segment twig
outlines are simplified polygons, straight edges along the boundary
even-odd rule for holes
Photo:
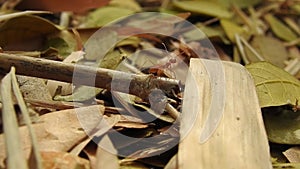
[[[259,61],[265,61],[265,59],[261,56],[260,55],[246,40],[242,37],[240,37],[241,42],[244,43],[245,46],[249,48],[248,49],[257,57],[258,60],[259,58]]]
[[[72,64],[49,60],[37,58],[33,58],[25,56],[19,56],[11,54],[0,53],[0,73],[7,73],[13,65],[16,69],[16,73],[21,75],[30,76],[61,81],[72,83],[73,81],[75,85],[84,85],[91,86],[132,94],[140,97],[145,100],[148,100],[148,94],[152,92],[150,91],[157,88],[165,92],[166,95],[171,97],[173,96],[172,91],[180,91],[180,80],[157,77],[150,75],[140,75],[127,73],[108,69],[79,65]]]
[[[240,36],[237,34],[235,34],[236,44],[237,42],[237,47],[242,59],[243,60],[245,64],[249,64],[250,62],[246,56],[246,54],[243,46],[241,42]]]

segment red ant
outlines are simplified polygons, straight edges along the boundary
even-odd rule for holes
[[[176,58],[171,58],[164,64],[157,65],[153,67],[151,67],[149,68],[148,73],[154,74],[158,76],[173,78],[175,78],[175,73],[171,70],[170,69],[172,64],[175,64],[177,62]],[[169,55],[169,52],[168,52],[166,47],[164,43],[162,43],[162,44],[166,50]],[[169,72],[166,71],[168,68]]]

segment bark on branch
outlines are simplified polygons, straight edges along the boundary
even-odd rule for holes
[[[140,97],[147,100],[148,96],[152,89],[160,89],[165,92],[166,95],[171,96],[173,91],[179,91],[180,85],[180,81],[173,79],[164,78],[160,77],[156,77],[152,75],[140,75],[134,74],[113,70],[80,65],[74,64],[70,64],[61,62],[38,58],[34,58],[26,56],[19,56],[11,54],[0,53],[0,73],[8,73],[12,65],[16,68],[16,73],[20,75],[30,76],[61,81],[66,82],[73,83],[76,85],[85,85],[97,87],[132,94]]]

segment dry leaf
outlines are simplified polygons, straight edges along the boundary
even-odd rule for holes
[[[40,17],[27,15],[28,16],[20,16],[6,21],[0,25],[0,46],[5,50],[21,50],[23,51],[38,50],[43,48],[44,43],[47,39],[47,35],[52,34],[58,33],[60,30],[52,23],[47,20]]]
[[[88,160],[84,159],[74,155],[70,154],[66,152],[52,152],[42,151],[41,154],[43,161],[43,165],[44,169],[86,169],[90,169],[90,164]]]
[[[285,156],[289,161],[289,162],[294,163],[300,163],[300,147],[297,146],[295,147],[290,148],[284,152],[283,153]]]
[[[68,151],[76,145],[80,143],[83,139],[87,137],[86,132],[81,128],[86,127],[90,129],[90,130],[97,125],[95,123],[99,122],[99,119],[95,119],[95,116],[93,116],[96,112],[100,117],[104,112],[104,107],[99,105],[85,107],[74,109],[64,110],[50,113],[40,116],[40,121],[32,125],[36,133],[38,144],[41,151]],[[27,126],[19,127],[19,131],[21,134],[21,138],[23,149],[28,156],[31,149],[31,142],[29,136]],[[3,134],[0,137],[0,162],[3,162],[6,157],[4,150],[5,150],[4,140]],[[90,126],[83,126],[78,120],[78,118],[84,123],[85,120],[90,122]],[[91,116],[91,120],[84,116]]]
[[[119,160],[116,154],[117,154],[117,151],[109,138],[108,135],[105,135],[101,140],[100,142],[101,146],[98,146],[96,154],[96,161],[94,166],[91,167],[94,169],[115,169],[119,169]]]
[[[230,18],[232,15],[232,13],[230,12],[225,8],[221,6],[217,3],[209,1],[181,1],[175,0],[177,1],[173,1],[174,6],[175,6],[181,9],[192,12],[205,15],[217,17],[222,18]]]
[[[55,12],[69,11],[78,12],[82,12],[86,11],[90,9],[97,8],[106,5],[111,0],[94,0],[90,1],[74,0],[63,0],[65,1],[57,0],[50,0],[52,1],[44,0],[24,0],[26,1],[21,1],[21,3],[16,7],[19,9],[24,9],[45,10]]]

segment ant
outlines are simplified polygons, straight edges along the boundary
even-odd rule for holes
[[[175,76],[175,72],[171,70],[172,64],[174,65],[176,62],[177,64],[177,62],[176,58],[172,57],[173,58],[169,58],[169,59],[166,63],[154,66],[149,68],[148,73],[154,74],[158,76],[172,78],[176,78]],[[170,55],[167,49],[165,44],[163,42],[162,44],[164,47],[168,55]]]

